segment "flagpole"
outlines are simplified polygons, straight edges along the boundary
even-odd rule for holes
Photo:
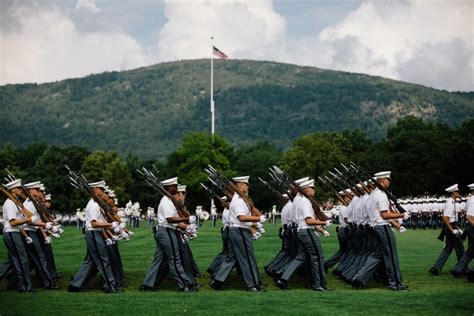
[[[215,123],[214,118],[215,120],[215,110],[213,96],[213,63],[214,55],[213,42],[213,38],[211,35],[211,70],[210,91],[210,100],[211,122],[211,132],[212,142],[214,146]],[[213,198],[211,196],[211,208],[210,213],[212,217],[212,211],[215,207]],[[213,220],[211,216],[211,226],[215,227],[216,220]]]

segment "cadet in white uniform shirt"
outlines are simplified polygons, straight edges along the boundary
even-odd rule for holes
[[[180,224],[190,223],[191,218],[183,218],[179,217],[178,211],[172,200],[166,196],[163,196],[158,207],[158,226],[155,234],[156,248],[154,259],[147,272],[143,282],[139,289],[143,291],[153,291],[158,290],[154,287],[157,280],[160,269],[166,259],[170,270],[177,284],[180,291],[187,292],[194,292],[198,290],[194,287],[194,282],[184,270],[181,257],[178,243],[180,242],[175,231]],[[176,177],[162,181],[162,184],[171,195],[175,195],[178,190],[178,178]]]
[[[461,258],[451,272],[454,277],[459,277],[466,274],[468,271],[468,266],[471,261],[474,257],[474,183],[467,186],[471,194],[465,205],[466,221],[465,231],[464,234],[468,240],[468,247]]]
[[[101,276],[102,282],[102,288],[106,293],[121,292],[114,277],[111,267],[111,263],[108,255],[105,241],[103,237],[103,228],[110,228],[114,229],[120,226],[118,222],[109,223],[104,217],[98,204],[91,198],[88,203],[85,210],[86,214],[85,219],[85,238],[87,249],[87,254],[78,271],[74,276],[72,281],[68,288],[68,292],[79,292],[83,290],[83,287],[90,278],[93,271],[98,270]],[[101,200],[106,200],[105,185],[104,180],[98,182],[90,183],[89,186]]]
[[[214,279],[210,281],[210,286],[216,290],[220,289],[237,262],[241,270],[242,277],[248,291],[254,292],[263,290],[255,256],[251,236],[251,230],[252,222],[257,222],[264,223],[266,219],[265,215],[259,216],[254,216],[246,202],[238,193],[234,193],[229,209],[230,213],[230,219],[231,225],[229,231],[230,247],[229,254],[214,275]],[[249,184],[248,182],[249,178],[247,175],[242,177],[236,177],[232,179],[234,183],[243,194],[248,194]]]
[[[327,291],[326,277],[324,267],[324,259],[319,237],[315,232],[314,225],[325,225],[328,221],[322,221],[316,218],[311,202],[307,197],[301,196],[296,207],[296,211],[298,222],[298,253],[285,270],[282,276],[277,280],[276,285],[282,289],[287,289],[287,285],[290,278],[297,269],[308,261],[311,275],[311,288],[316,291]],[[311,197],[315,196],[314,184],[314,180],[309,180],[299,186]]]
[[[455,199],[459,197],[459,192],[458,183],[445,189],[446,192],[450,193],[450,198],[446,201],[443,212],[443,228],[439,239],[445,240],[445,244],[438,258],[433,266],[428,271],[437,277],[454,249],[456,253],[457,259],[459,261],[463,255],[464,251],[464,246],[460,238],[461,236],[461,232],[458,228],[458,214],[456,207]]]
[[[7,199],[3,206],[3,216],[4,222],[3,237],[4,243],[7,249],[9,257],[11,260],[15,269],[18,288],[18,292],[35,292],[32,288],[32,284],[27,253],[20,232],[21,225],[32,222],[31,212],[29,213],[29,217],[25,217],[18,206],[10,199]],[[21,179],[18,179],[3,185],[9,190],[11,194],[24,197],[20,187],[21,185]]]
[[[225,259],[228,255],[229,249],[229,228],[230,224],[229,211],[229,203],[227,203],[227,197],[223,195],[217,202],[224,208],[222,214],[222,218],[221,218],[223,226],[221,230],[221,237],[223,245],[221,251],[213,260],[210,265],[207,269],[207,272],[211,274],[211,279],[213,279],[214,272],[219,269],[220,266]]]
[[[402,214],[390,212],[390,203],[385,192],[377,188],[370,195],[369,207],[370,209],[369,214],[370,218],[369,223],[374,230],[375,235],[374,237],[378,247],[376,251],[371,253],[365,262],[364,266],[357,272],[352,281],[354,287],[359,289],[365,287],[372,278],[375,271],[381,262],[383,261],[388,279],[389,289],[393,291],[407,291],[407,286],[402,283],[402,278],[399,263],[395,238],[389,224],[391,219],[400,219],[398,218],[409,219],[409,213]],[[374,175],[379,184],[385,188],[389,188],[391,171],[384,171]]]

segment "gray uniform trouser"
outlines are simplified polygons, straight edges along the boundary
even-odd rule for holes
[[[341,258],[347,251],[347,236],[348,238],[347,231],[347,227],[341,226],[340,225],[338,231],[337,235],[339,244],[339,250],[330,257],[326,262],[327,266],[330,268],[337,264]]]
[[[445,237],[445,244],[438,258],[433,266],[435,268],[438,270],[441,270],[448,259],[451,253],[454,249],[456,253],[457,259],[459,261],[463,255],[464,251],[464,246],[460,238],[451,233],[447,227],[443,226]]]
[[[168,261],[169,268],[173,275],[177,283],[179,288],[190,287],[195,283],[189,277],[184,270],[180,256],[178,240],[175,230],[170,228],[159,226],[155,234],[156,246],[155,256],[151,265],[147,271],[143,284],[150,287],[153,287],[157,279],[160,268],[163,264],[164,260]]]
[[[39,234],[37,230],[26,230],[27,235],[32,238],[33,242],[30,244],[26,244],[27,252],[33,263],[36,272],[40,277],[43,287],[51,287],[53,281],[47,266],[47,262],[41,245],[43,241],[39,239]]]
[[[281,277],[282,280],[288,281],[295,271],[308,260],[309,269],[311,274],[312,287],[326,287],[327,285],[326,276],[324,268],[324,259],[319,236],[317,236],[313,228],[301,229],[298,232],[298,252],[295,258],[291,262]]]
[[[42,249],[46,259],[47,263],[48,270],[52,278],[56,278],[58,274],[57,273],[55,261],[52,247],[51,243],[48,244],[44,243],[44,240],[41,240]]]
[[[259,287],[261,283],[251,237],[251,232],[249,229],[236,227],[231,227],[229,230],[229,235],[230,245],[229,254],[222,263],[220,268],[214,275],[214,279],[223,283],[237,263],[241,269],[242,277],[247,288],[255,287]]]
[[[213,279],[214,272],[218,270],[222,263],[228,255],[229,247],[228,242],[229,244],[229,227],[224,227],[221,234],[223,244],[221,252],[214,258],[207,270],[211,273]]]
[[[467,224],[467,226],[465,232],[468,237],[468,247],[461,258],[458,262],[452,270],[461,274],[467,272],[468,266],[470,262],[474,257],[474,226]]]
[[[8,252],[16,271],[16,275],[18,282],[18,289],[21,291],[27,291],[32,289],[32,284],[30,272],[27,252],[23,241],[21,236],[19,232],[4,232],[3,239]]]
[[[380,263],[384,262],[390,288],[396,288],[402,284],[402,278],[400,270],[395,237],[389,225],[378,225],[374,227],[374,237],[377,244],[377,249],[369,255],[365,263],[354,276],[354,278],[360,281],[365,285],[371,280]]]
[[[82,288],[89,278],[91,274],[98,270],[102,278],[103,289],[107,291],[110,290],[115,290],[117,286],[114,277],[111,267],[111,263],[107,251],[105,242],[102,236],[102,232],[93,230],[85,230],[85,238],[87,249],[87,254],[79,270],[74,277],[70,285],[80,288]]]

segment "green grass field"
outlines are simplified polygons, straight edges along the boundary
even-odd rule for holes
[[[301,281],[297,277],[290,282],[291,290],[281,291],[273,285],[271,279],[263,273],[263,267],[277,252],[281,243],[277,235],[277,228],[267,224],[265,236],[254,243],[257,259],[264,282],[267,286],[268,292],[245,293],[243,283],[234,271],[228,281],[230,285],[228,289],[216,292],[207,285],[209,279],[206,275],[198,281],[204,285],[197,293],[182,293],[177,291],[173,280],[168,279],[159,292],[139,292],[138,288],[153,257],[155,245],[151,232],[142,221],[140,229],[133,229],[136,234],[128,243],[123,242],[120,246],[128,287],[121,294],[106,294],[99,290],[99,278],[95,278],[89,283],[87,292],[70,294],[66,291],[70,276],[77,272],[86,250],[82,233],[71,227],[67,227],[62,239],[52,241],[59,272],[64,276],[61,282],[62,289],[55,291],[46,291],[40,288],[36,294],[23,294],[5,290],[5,281],[0,282],[0,315],[36,315],[113,314],[120,315],[155,314],[253,314],[321,314],[328,315],[371,314],[376,315],[391,314],[474,315],[474,284],[462,279],[454,279],[448,272],[455,262],[454,252],[440,277],[431,276],[427,271],[438,255],[443,244],[436,239],[438,231],[409,230],[403,235],[397,234],[400,263],[405,282],[410,286],[410,292],[392,292],[378,284],[371,285],[368,289],[356,291],[329,273],[328,284],[334,291],[321,293],[304,289]],[[212,229],[207,221],[199,233],[199,237],[191,242],[193,253],[203,273],[215,255],[220,251],[221,241],[218,227]],[[337,248],[334,226],[330,226],[331,237],[322,239],[325,257],[329,257]],[[8,257],[3,243],[0,249],[1,263]]]

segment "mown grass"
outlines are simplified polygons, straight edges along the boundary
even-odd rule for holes
[[[70,294],[66,291],[70,276],[76,273],[85,254],[85,245],[82,233],[71,227],[67,227],[62,239],[54,240],[54,248],[58,269],[64,276],[61,281],[62,289],[55,291],[46,291],[39,288],[37,294],[23,294],[5,290],[5,281],[0,282],[0,315],[53,315],[115,314],[127,315],[148,314],[205,314],[209,315],[234,314],[313,314],[336,315],[370,314],[377,315],[389,314],[474,315],[474,285],[463,279],[454,279],[448,272],[455,262],[454,252],[440,277],[433,277],[427,271],[438,255],[443,244],[436,239],[438,231],[428,230],[410,230],[403,235],[397,235],[401,268],[405,282],[410,286],[410,292],[392,292],[378,284],[373,284],[366,290],[356,291],[329,273],[328,278],[329,287],[335,291],[323,293],[306,290],[297,276],[290,284],[291,291],[280,291],[263,272],[263,267],[276,253],[281,245],[277,235],[277,227],[266,226],[267,233],[254,244],[260,271],[269,291],[257,293],[246,293],[241,279],[233,273],[228,281],[230,285],[226,290],[217,292],[208,287],[208,277],[205,270],[215,255],[220,251],[221,243],[218,227],[212,229],[207,222],[200,230],[199,237],[191,243],[194,255],[205,277],[198,279],[204,286],[196,293],[178,293],[172,278],[167,280],[159,292],[139,292],[138,288],[153,257],[155,244],[150,230],[141,222],[141,227],[133,231],[137,234],[128,242],[120,245],[128,287],[121,294],[105,294],[99,290],[99,278],[95,278],[89,283],[87,292]],[[331,237],[322,240],[325,257],[330,256],[337,247],[334,226],[330,227]],[[0,257],[2,262],[7,258],[5,247],[0,246]]]

